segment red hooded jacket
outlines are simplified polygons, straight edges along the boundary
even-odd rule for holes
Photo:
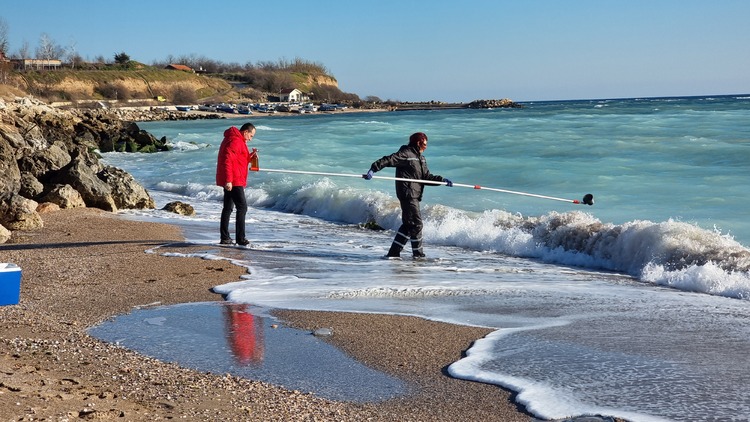
[[[216,175],[216,185],[224,187],[226,183],[231,182],[233,186],[245,187],[247,185],[248,167],[251,161],[252,155],[249,151],[242,134],[236,127],[232,126],[224,132],[224,138],[220,146],[218,157]]]

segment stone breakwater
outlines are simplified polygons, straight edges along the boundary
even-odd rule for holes
[[[160,140],[139,129],[136,123],[126,120],[137,116],[112,110],[60,110],[29,98],[18,98],[12,101],[0,100],[0,244],[9,240],[12,230],[33,230],[41,228],[43,223],[39,213],[58,208],[92,207],[114,212],[120,209],[133,209],[154,208],[155,204],[148,191],[124,170],[101,164],[97,151],[130,151],[153,152],[168,149],[165,137]],[[150,112],[154,119],[165,117]]]
[[[466,106],[469,108],[485,109],[494,108],[523,108],[523,105],[517,103],[507,98],[505,99],[481,100],[477,100],[473,101]]]
[[[428,110],[472,109],[512,108],[523,108],[523,105],[506,98],[507,99],[476,100],[469,103],[446,103],[433,101],[424,103],[420,102],[415,102],[399,103],[390,107],[391,111]]]
[[[181,111],[171,110],[165,107],[125,107],[121,108],[106,109],[124,121],[160,121],[191,120],[214,119],[224,119],[227,117],[221,113],[203,112],[199,112],[193,111],[189,113]]]

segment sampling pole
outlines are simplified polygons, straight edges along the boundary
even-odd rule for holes
[[[523,192],[496,188],[483,187],[479,185],[473,185],[457,183],[451,183],[455,187],[461,187],[472,188],[476,190],[486,190],[512,194],[566,202],[576,204],[585,204],[590,206],[594,204],[594,199],[592,194],[585,194],[582,200],[574,200]],[[363,178],[361,174],[338,173],[309,171],[304,171],[260,168],[252,166],[251,171],[258,171],[297,174],[326,176]],[[390,180],[408,182],[415,182],[436,185],[446,185],[446,182],[424,180],[372,175],[372,179]]]

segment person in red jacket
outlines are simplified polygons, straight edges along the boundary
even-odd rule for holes
[[[233,126],[224,132],[224,138],[219,149],[216,174],[216,185],[224,187],[223,205],[220,224],[220,244],[233,244],[229,231],[229,220],[234,207],[236,208],[235,232],[237,245],[249,245],[245,232],[245,218],[247,210],[247,204],[244,190],[247,184],[248,166],[257,155],[257,151],[254,147],[251,153],[246,143],[251,141],[255,135],[256,129],[252,123],[246,123],[239,129]]]

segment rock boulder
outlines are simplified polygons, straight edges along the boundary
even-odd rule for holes
[[[175,213],[181,215],[190,216],[195,215],[194,207],[186,203],[179,201],[175,201],[167,204],[162,208],[163,210]]]
[[[154,202],[144,187],[125,171],[101,164],[97,152],[105,144],[136,145],[131,151],[161,151],[168,149],[165,138],[158,140],[112,110],[63,110],[54,108],[30,98],[20,98],[13,101],[0,101],[0,223],[8,230],[32,230],[41,228],[43,223],[36,210],[38,202],[50,202],[64,208],[84,205],[111,211],[130,208],[154,208]]]

